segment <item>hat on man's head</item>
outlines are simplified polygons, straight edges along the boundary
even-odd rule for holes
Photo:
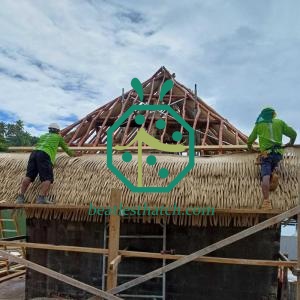
[[[60,126],[56,123],[51,123],[50,125],[49,123],[48,129],[54,129],[60,131]]]
[[[265,107],[261,112],[256,121],[256,124],[261,123],[272,123],[272,121],[276,113],[274,108],[270,107]]]

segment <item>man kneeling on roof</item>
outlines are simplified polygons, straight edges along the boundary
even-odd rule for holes
[[[58,124],[53,123],[48,126],[49,132],[45,134],[40,137],[34,151],[31,154],[29,158],[26,175],[22,181],[20,193],[17,198],[16,201],[17,204],[21,204],[25,203],[25,197],[24,195],[31,183],[36,179],[38,174],[41,182],[40,192],[36,202],[38,204],[50,204],[54,202],[48,201],[46,197],[48,193],[50,187],[53,182],[54,178],[53,173],[53,167],[58,147],[60,147],[70,156],[74,156],[74,152],[69,149],[63,138],[60,134],[60,128]]]
[[[269,192],[277,187],[278,183],[278,175],[275,173],[279,162],[282,158],[283,151],[282,140],[283,135],[284,135],[290,138],[290,142],[283,147],[292,146],[296,140],[297,134],[295,130],[287,125],[284,121],[276,118],[276,111],[272,108],[269,107],[262,110],[256,121],[254,128],[248,139],[247,145],[249,150],[253,149],[252,146],[258,135],[259,139],[260,157],[262,191],[264,199],[262,207],[264,209],[272,209],[272,205],[269,196]]]

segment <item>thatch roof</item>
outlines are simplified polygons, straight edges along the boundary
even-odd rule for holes
[[[170,106],[188,123],[192,126],[196,133],[195,140],[195,145],[238,145],[245,144],[247,140],[246,136],[236,128],[227,120],[208,105],[192,91],[177,81],[165,67],[161,67],[153,76],[142,84],[144,95],[144,103],[149,104],[159,104],[159,93],[162,86],[165,81],[171,79],[174,83],[173,89],[165,95],[162,103]],[[131,90],[118,97],[92,112],[80,120],[72,124],[63,130],[62,134],[69,145],[76,146],[97,146],[106,144],[107,137],[106,132],[125,111],[134,104],[141,104],[135,90]],[[144,128],[150,134],[167,143],[173,140],[171,137],[174,130],[179,130],[185,135],[184,129],[180,127],[176,120],[166,111],[144,111],[145,121]],[[138,128],[132,113],[119,129],[115,131],[114,138],[114,144],[126,145],[133,139]],[[164,119],[167,125],[164,130],[157,130],[155,126],[155,121],[161,118]],[[188,143],[187,137],[185,138],[186,146]]]
[[[72,212],[56,209],[64,205],[75,205],[88,207],[90,203],[97,207],[109,207],[110,192],[112,188],[119,188],[123,191],[121,201],[123,206],[136,207],[145,203],[151,207],[164,205],[169,206],[176,205],[183,208],[190,206],[224,208],[245,208],[256,209],[261,206],[262,200],[259,178],[259,168],[255,163],[256,154],[241,154],[223,155],[209,158],[195,157],[195,166],[181,182],[169,193],[133,193],[106,167],[106,155],[90,155],[74,158],[70,158],[64,155],[58,157],[55,168],[55,183],[50,192],[50,196],[55,202],[55,210],[47,209],[37,209],[27,210],[28,217],[53,218],[63,218],[71,220],[92,220],[85,210],[79,209]],[[284,160],[280,164],[280,185],[276,191],[271,194],[272,203],[275,209],[285,210],[299,204],[298,177],[300,162],[300,150],[294,149],[285,154]],[[17,196],[21,180],[24,175],[28,158],[28,154],[0,154],[0,199],[12,204]],[[157,155],[158,162],[156,167],[143,164],[144,171],[147,175],[144,179],[144,186],[158,186],[172,179],[187,162],[187,157],[167,155]],[[134,159],[129,163],[123,163],[121,156],[116,156],[113,161],[123,173],[134,183],[137,175],[137,163]],[[205,225],[208,219],[200,216],[191,218],[181,216],[175,218],[178,223]],[[38,193],[38,181],[28,191],[26,197],[29,203],[34,203]],[[167,179],[159,179],[157,175],[158,167],[168,167],[171,176]],[[218,215],[210,219],[217,224],[229,225],[231,218],[228,214],[227,218]],[[244,215],[244,221],[253,222]]]

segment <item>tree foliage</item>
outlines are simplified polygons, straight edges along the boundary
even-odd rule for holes
[[[19,120],[14,123],[10,123],[0,122],[0,151],[5,151],[10,146],[32,146],[36,143],[38,138],[33,136],[24,129],[24,123],[20,120]]]

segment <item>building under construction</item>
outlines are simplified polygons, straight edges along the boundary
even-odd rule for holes
[[[299,181],[300,151],[296,148],[287,149],[279,168],[280,185],[271,195],[273,209],[269,211],[260,210],[262,200],[260,184],[259,167],[256,163],[256,154],[246,152],[246,136],[197,96],[197,90],[193,91],[180,84],[166,68],[162,67],[148,80],[142,83],[144,99],[142,104],[136,91],[131,90],[114,99],[63,130],[62,134],[69,145],[82,152],[82,156],[72,158],[59,154],[55,166],[55,182],[50,191],[49,198],[55,203],[50,205],[38,205],[34,203],[38,195],[39,182],[35,182],[26,195],[27,203],[23,205],[14,204],[20,182],[25,173],[28,157],[27,149],[11,149],[10,153],[0,154],[0,205],[2,209],[15,209],[15,215],[23,211],[26,216],[26,237],[21,237],[24,241],[2,238],[0,243],[6,250],[10,247],[18,247],[24,250],[24,257],[14,257],[8,252],[1,251],[1,256],[26,266],[26,300],[41,297],[65,299],[92,299],[93,295],[107,299],[194,299],[201,300],[280,299],[286,279],[278,281],[278,273],[286,274],[287,267],[297,273],[299,263],[288,259],[279,252],[281,223],[300,213],[299,200]],[[157,105],[159,101],[171,107],[195,132],[195,165],[169,193],[134,193],[107,167],[107,133],[113,124],[133,105]],[[123,152],[114,148],[112,160],[115,166],[131,182],[136,186],[138,165],[136,135],[141,128],[164,144],[179,144],[187,146],[184,154],[163,152],[143,144],[142,166],[144,186],[168,186],[188,165],[190,134],[168,111],[160,110],[152,111],[140,109],[138,113],[144,117],[144,124],[138,124],[136,118],[137,112],[132,112],[129,116],[113,134],[113,145],[125,146],[131,144],[132,160],[124,161]],[[159,96],[162,86],[168,80],[173,80],[174,87],[160,100]],[[175,130],[181,133],[181,140],[175,142],[172,134]],[[168,170],[168,176],[163,178],[157,175],[162,168]],[[125,215],[120,208],[134,209],[135,214]],[[119,214],[104,213],[115,205]],[[157,208],[164,206],[168,214],[157,213]],[[157,127],[157,121],[163,119],[165,125],[162,129]],[[149,156],[156,156],[155,164],[149,164]],[[135,213],[140,207],[140,214]]]

